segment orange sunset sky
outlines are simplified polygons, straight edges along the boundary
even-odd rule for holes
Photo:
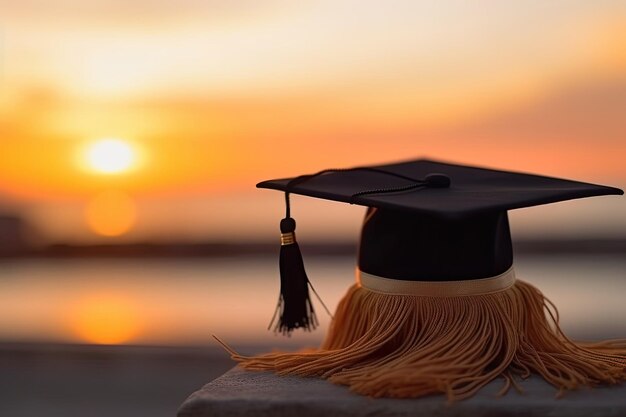
[[[404,1],[386,2],[336,1],[303,2],[209,1],[0,1],[0,211],[18,214],[30,223],[39,242],[120,242],[156,239],[273,240],[283,211],[280,194],[253,188],[259,180],[318,171],[324,168],[345,167],[425,156],[451,161],[525,171],[626,187],[626,3],[622,1],[539,1],[517,2]],[[626,202],[616,196],[519,211],[512,215],[515,233],[527,236],[626,236]],[[301,231],[313,239],[354,237],[364,209],[295,197],[293,210]]]

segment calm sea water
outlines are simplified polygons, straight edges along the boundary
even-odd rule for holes
[[[0,340],[11,341],[118,343],[160,345],[213,344],[211,334],[216,334],[235,346],[256,345],[269,346],[281,344],[315,344],[319,342],[329,321],[321,306],[316,303],[321,325],[317,332],[296,334],[287,339],[266,330],[279,294],[277,258],[256,256],[215,259],[129,259],[84,259],[80,260],[30,259],[0,263]],[[626,337],[626,303],[622,300],[626,290],[626,257],[593,254],[581,256],[529,256],[516,258],[517,277],[537,285],[559,308],[563,328],[576,338]],[[306,262],[310,279],[331,311],[354,280],[354,259],[350,257],[307,257]]]
[[[311,345],[320,342],[329,320],[317,303],[322,327],[313,333],[297,333],[288,339],[266,330],[278,295],[277,262],[274,256],[201,260],[195,259],[173,260],[143,259],[24,260],[0,263],[0,415],[13,417],[52,416],[128,417],[142,415],[157,417],[173,416],[184,399],[193,391],[233,366],[225,352],[216,346],[210,334],[217,334],[240,351],[247,352],[283,345]],[[626,337],[626,257],[596,255],[569,256],[518,257],[516,264],[518,276],[539,286],[559,307],[565,331],[578,339]],[[306,257],[307,267],[311,281],[332,310],[354,278],[354,259],[349,257]],[[94,344],[105,342],[170,346],[164,347],[103,346]],[[55,344],[51,342],[89,343],[80,345]]]

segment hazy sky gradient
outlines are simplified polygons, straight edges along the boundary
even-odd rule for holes
[[[19,211],[38,228],[45,241],[106,241],[88,229],[84,214],[89,202],[105,191],[125,192],[137,205],[137,224],[127,235],[111,240],[166,239],[264,239],[273,234],[282,212],[282,196],[253,188],[259,180],[341,167],[426,156],[452,161],[533,172],[626,187],[626,4],[621,1],[492,2],[301,2],[200,2],[36,1],[0,2],[0,203]],[[526,235],[624,235],[626,231],[626,203],[616,196],[533,209],[514,214],[513,228]],[[355,236],[362,212],[360,208],[297,199],[297,214],[307,221],[298,227],[315,238]],[[103,137],[117,137],[130,142],[142,158],[131,172],[105,177],[84,167],[84,147]]]

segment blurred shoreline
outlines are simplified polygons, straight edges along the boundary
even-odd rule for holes
[[[224,242],[166,243],[140,242],[128,244],[105,244],[79,245],[59,243],[43,247],[24,247],[6,248],[0,252],[0,259],[29,258],[150,258],[156,257],[161,258],[225,257],[273,254],[278,251],[279,245],[271,243],[228,243]],[[626,254],[626,238],[582,238],[578,239],[525,239],[513,241],[515,254],[530,254],[534,255],[549,254]],[[317,242],[301,243],[302,251],[310,255],[333,256],[355,255],[358,249],[356,242],[334,242]]]

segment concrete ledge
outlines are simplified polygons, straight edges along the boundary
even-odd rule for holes
[[[321,416],[326,417],[363,417],[382,416],[386,417],[431,416],[454,417],[458,416],[521,417],[549,416],[554,417],[574,416],[587,417],[626,417],[626,386],[586,389],[570,392],[560,399],[555,398],[556,390],[539,378],[531,378],[520,383],[526,392],[520,395],[512,389],[505,397],[497,397],[496,393],[502,386],[504,380],[497,380],[488,385],[476,396],[471,399],[450,405],[442,395],[418,399],[401,400],[393,399],[374,399],[353,394],[346,388],[315,378],[282,377],[263,372],[248,372],[235,367],[190,396],[179,409],[178,417],[238,417],[242,416],[303,417]]]

